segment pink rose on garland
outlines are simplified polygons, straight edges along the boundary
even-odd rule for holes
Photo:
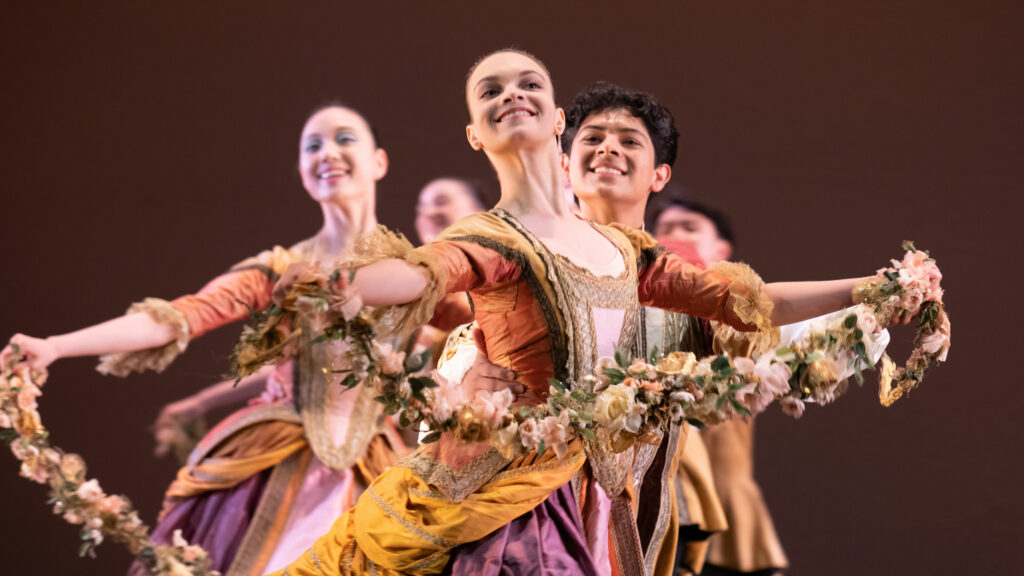
[[[381,343],[374,339],[372,344],[373,348],[373,355],[379,363],[379,368],[384,374],[391,375],[403,374],[404,370],[405,353],[400,351],[396,352],[390,344],[386,343]]]
[[[521,442],[526,448],[531,449],[535,448],[541,438],[536,420],[532,419],[528,419],[521,423],[518,428]]]
[[[476,393],[470,405],[475,414],[480,418],[486,420],[491,428],[497,428],[503,423],[504,418],[508,411],[508,407],[512,405],[514,397],[511,391],[507,389],[503,389],[492,393],[493,392],[481,390]]]
[[[864,305],[857,307],[857,327],[861,329],[866,334],[875,334],[879,328],[876,316]]]
[[[93,503],[98,502],[105,496],[96,479],[92,479],[80,485],[76,491],[76,495],[84,501]]]
[[[116,515],[124,508],[127,506],[127,501],[120,496],[116,495],[111,495],[104,498],[100,502],[100,508],[103,512]]]
[[[429,407],[430,411],[438,421],[444,421],[449,419],[457,408],[465,401],[465,396],[460,383],[454,383],[449,381],[435,371],[432,375],[433,380],[438,383],[438,387],[434,388],[434,395]]]
[[[753,360],[747,357],[735,357],[732,361],[733,366],[738,374],[746,376],[750,376],[754,373],[755,363]]]
[[[950,325],[948,317],[944,317],[941,325],[938,330],[922,338],[921,343],[921,349],[926,353],[936,356],[939,361],[946,361],[946,359],[950,345]]]
[[[781,407],[784,413],[796,419],[800,418],[804,414],[805,405],[803,401],[797,398],[787,396],[781,400]]]
[[[78,514],[71,511],[67,511],[63,516],[66,521],[72,524],[80,524],[84,523],[84,518]]]
[[[595,375],[601,387],[607,386],[611,381],[605,373],[605,370],[614,369],[619,369],[618,365],[614,358],[608,357],[602,357],[597,362],[595,369]]]
[[[664,390],[664,386],[661,381],[653,380],[643,380],[639,382],[640,388],[648,391],[659,392]]]
[[[17,399],[17,406],[23,411],[32,411],[36,410],[38,406],[36,398],[42,394],[38,387],[26,382],[18,394]]]
[[[764,394],[774,397],[782,396],[790,392],[789,380],[792,375],[792,371],[786,363],[775,361],[776,357],[774,352],[769,352],[761,356],[758,360],[754,369],[754,375],[760,380],[762,385],[765,390]]]
[[[736,391],[735,397],[754,415],[758,414],[764,411],[771,403],[775,399],[776,395],[772,388],[762,381],[753,381]]]
[[[539,421],[538,426],[538,434],[540,439],[544,440],[546,447],[554,450],[558,458],[563,458],[568,451],[569,415],[569,410],[564,410],[557,416],[549,416]]]
[[[631,374],[638,374],[644,372],[648,374],[654,374],[654,366],[653,366],[641,359],[635,359],[629,367],[627,371]]]

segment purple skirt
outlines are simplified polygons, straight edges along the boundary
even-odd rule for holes
[[[443,574],[454,576],[511,576],[515,575],[546,576],[550,575],[599,576],[587,545],[582,520],[573,493],[571,483],[567,483],[534,509],[480,540],[462,545],[452,550],[451,559]]]
[[[230,489],[210,491],[182,501],[160,519],[151,536],[155,545],[171,544],[174,531],[180,529],[184,538],[191,544],[199,544],[207,551],[212,561],[212,568],[223,574],[227,572],[242,542],[273,467],[254,475]],[[145,576],[150,574],[141,563],[136,560],[129,569],[128,576]]]

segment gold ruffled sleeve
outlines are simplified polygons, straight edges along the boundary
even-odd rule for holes
[[[464,218],[444,231],[437,241],[415,248],[404,236],[381,227],[357,240],[352,252],[339,261],[337,267],[343,269],[354,269],[383,259],[396,258],[424,269],[428,284],[418,299],[403,305],[383,307],[376,311],[378,327],[385,333],[408,331],[430,322],[439,303],[447,294],[493,289],[518,280],[520,273],[519,264],[500,255],[500,242],[492,241],[498,231],[508,233],[493,215],[483,213]]]
[[[97,369],[100,373],[124,377],[135,371],[142,372],[146,370],[163,371],[180,353],[184,352],[190,340],[227,323],[249,317],[250,309],[261,310],[269,306],[272,286],[275,280],[290,264],[301,258],[302,243],[289,250],[278,246],[247,259],[234,266],[226,273],[212,280],[197,293],[180,297],[171,302],[155,298],[149,298],[130,307],[127,313],[146,312],[157,322],[171,326],[175,339],[164,346],[143,350],[102,356]]]
[[[350,252],[337,262],[337,268],[348,270],[356,269],[386,259],[399,259],[416,266],[421,266],[425,273],[428,282],[420,297],[406,304],[378,308],[374,313],[376,324],[381,333],[389,335],[401,331],[410,331],[429,322],[437,305],[446,296],[447,271],[434,253],[426,247],[415,248],[403,234],[391,231],[383,226],[378,226],[375,230],[358,238]]]
[[[155,298],[148,298],[143,301],[130,306],[127,313],[145,312],[156,322],[171,327],[175,339],[163,346],[142,350],[101,356],[97,369],[100,373],[124,377],[135,371],[140,372],[147,370],[161,372],[181,353],[185,351],[190,340],[190,328],[185,316],[169,302]]]
[[[780,340],[780,330],[773,326],[770,320],[773,304],[762,290],[764,284],[760,277],[746,264],[723,261],[712,266],[712,270],[719,272],[731,280],[729,292],[730,307],[738,318],[748,325],[757,326],[757,332],[739,330],[730,325],[718,322],[712,322],[714,334],[714,350],[718,353],[724,352],[734,357],[759,355],[767,351],[778,347]]]

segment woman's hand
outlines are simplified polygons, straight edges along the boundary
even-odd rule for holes
[[[162,408],[154,424],[154,430],[158,430],[163,427],[173,426],[175,421],[180,422],[187,422],[192,421],[204,416],[206,410],[201,401],[195,396],[191,396],[168,404]]]
[[[154,453],[157,457],[161,457],[173,451],[177,452],[178,446],[182,443],[184,434],[183,430],[187,424],[195,421],[204,415],[205,408],[196,396],[192,396],[167,405],[162,409],[153,426],[155,443]]]
[[[307,262],[296,262],[289,265],[287,269],[283,272],[272,290],[272,302],[278,306],[283,306],[287,297],[289,292],[295,284],[317,280],[321,277],[316,274],[317,268],[313,265]]]
[[[50,339],[40,339],[21,334],[14,334],[7,345],[0,353],[0,364],[5,367],[24,362],[32,369],[44,369],[60,357],[57,347]]]

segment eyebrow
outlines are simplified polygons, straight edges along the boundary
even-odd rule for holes
[[[649,135],[646,131],[634,128],[610,128],[606,125],[602,124],[586,124],[579,130],[591,129],[595,129],[607,131],[625,132],[639,134],[649,139]]]
[[[485,77],[481,79],[476,83],[474,85],[474,90],[482,84],[488,82],[496,81],[500,78],[496,75],[490,75],[492,76]],[[519,74],[520,78],[529,74],[536,74],[542,78],[546,77],[538,71],[532,70],[525,70]]]
[[[353,127],[345,126],[339,126],[335,131],[335,133],[344,132],[354,132],[358,131]],[[304,139],[317,138],[322,138],[323,136],[318,132],[307,134]]]

